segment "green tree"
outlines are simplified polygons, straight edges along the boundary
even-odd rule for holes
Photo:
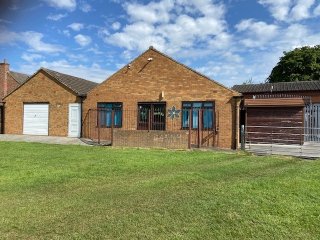
[[[284,56],[282,56],[277,64],[273,69],[270,75],[267,79],[267,82],[273,83],[274,82],[284,82],[303,81],[320,80],[320,45],[312,47],[308,46],[297,48],[293,50],[288,52],[284,52]]]

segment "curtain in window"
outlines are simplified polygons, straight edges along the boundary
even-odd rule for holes
[[[193,129],[197,129],[198,128],[199,120],[199,112],[201,109],[202,119],[202,128],[207,129],[212,129],[214,124],[214,106],[213,102],[184,102],[182,108],[182,127],[184,128],[188,128],[189,126],[189,118],[191,117],[192,127]],[[191,116],[189,116],[189,112],[191,109]]]
[[[112,111],[114,111],[114,116],[113,121],[114,127],[121,127],[122,123],[122,103],[98,103],[99,115],[99,123],[100,127],[111,127],[112,125]]]

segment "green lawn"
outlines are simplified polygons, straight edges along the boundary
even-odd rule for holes
[[[65,146],[40,144],[0,142],[0,239],[7,239],[232,239],[320,239],[320,161],[310,161],[279,157],[259,157],[242,154],[217,152],[117,149],[97,147]]]

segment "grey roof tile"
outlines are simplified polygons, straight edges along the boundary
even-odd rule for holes
[[[273,92],[284,92],[305,91],[320,91],[320,81],[303,81],[299,82],[285,82],[271,83],[259,84],[233,85],[232,89],[241,93],[267,93],[272,91]]]
[[[80,96],[84,96],[93,88],[99,84],[97,83],[73,76],[54,71],[49,69],[43,68],[42,67],[43,70],[53,77],[58,81],[73,91],[78,95]]]
[[[20,84],[24,83],[29,77],[29,75],[25,74],[12,71],[10,71],[9,74]]]

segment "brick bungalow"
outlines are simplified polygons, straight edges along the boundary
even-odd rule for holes
[[[4,134],[11,134],[44,135],[55,136],[61,136],[80,137],[81,131],[81,113],[82,103],[86,96],[87,92],[97,85],[97,83],[47,69],[42,68],[30,77],[22,84],[4,98],[4,106],[5,112],[4,123]]]
[[[157,147],[174,148],[187,148],[189,143],[208,147],[229,148],[236,148],[238,135],[237,118],[237,109],[240,94],[184,65],[155,49],[151,46],[150,48],[89,92],[83,106],[84,127],[83,132],[85,138],[111,140],[114,146]]]
[[[14,90],[23,83],[24,83],[29,76],[25,74],[16,72],[10,71],[9,64],[8,64],[5,59],[0,65],[0,134],[3,133],[3,123],[4,119],[3,104],[3,98],[8,94]]]
[[[294,144],[304,144],[305,141],[320,141],[320,81],[304,81],[302,82],[287,82],[241,85],[235,85],[232,89],[242,93],[243,97],[241,114],[240,119],[240,125],[247,125],[247,132],[256,132],[255,136],[251,136],[251,142],[268,142],[272,141],[277,143]],[[269,139],[272,135],[277,137],[277,139]]]

